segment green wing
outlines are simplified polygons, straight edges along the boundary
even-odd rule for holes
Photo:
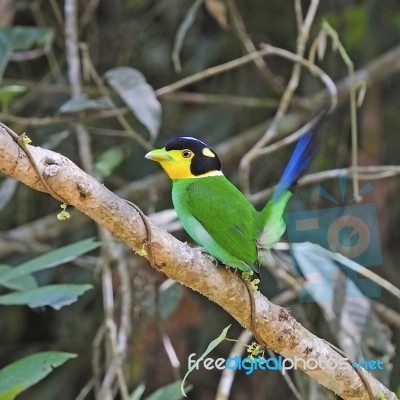
[[[227,254],[250,265],[256,262],[257,256],[257,249],[256,245],[257,233],[256,224],[257,212],[240,191],[223,176],[209,177],[174,181],[173,194],[174,206],[185,229],[193,239],[203,246],[213,255],[229,265]],[[195,231],[192,217],[195,218],[218,245],[213,248],[209,248],[203,243],[199,233]]]
[[[284,218],[284,213],[288,202],[292,196],[291,191],[285,191],[277,201],[270,199],[262,211],[260,219],[262,222],[262,226],[261,233],[257,241],[259,249],[269,249],[281,239],[286,229],[286,224]]]

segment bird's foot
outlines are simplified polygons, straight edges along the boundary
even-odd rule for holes
[[[247,272],[242,272],[242,279],[246,282],[248,282],[253,290],[256,291],[258,290],[258,286],[260,282],[260,280],[257,276],[253,271],[249,271]]]
[[[230,266],[225,264],[223,264],[223,266],[225,270],[230,271],[235,274],[238,272],[238,269],[235,267]]]
[[[200,246],[197,246],[192,249],[198,252],[210,260],[215,266],[219,266],[222,265],[218,259],[209,254],[205,248]]]
[[[250,286],[253,291],[258,291],[258,286],[260,282],[260,279],[259,279],[257,274],[252,271],[240,271],[242,280],[249,283]],[[224,264],[223,266],[225,270],[230,271],[236,274],[238,273],[238,268],[234,267]]]

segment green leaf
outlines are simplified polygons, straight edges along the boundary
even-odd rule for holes
[[[22,292],[16,292],[0,296],[0,305],[26,305],[31,308],[35,308],[45,306],[49,306],[57,310],[76,301],[78,297],[93,287],[92,285],[86,284],[53,284]]]
[[[71,131],[67,129],[57,132],[52,132],[51,134],[45,142],[41,144],[41,147],[44,148],[49,149],[53,149],[57,147],[67,138],[68,138],[71,133]]]
[[[114,146],[105,151],[98,156],[95,161],[95,169],[97,174],[96,177],[100,180],[104,179],[104,178],[109,176],[125,159],[128,152],[126,146]]]
[[[51,268],[70,261],[81,255],[98,247],[101,243],[94,241],[94,238],[90,238],[56,249],[13,268],[10,272],[0,273],[0,284],[2,284],[6,281],[28,274],[46,269]]]
[[[85,94],[79,96],[68,100],[59,108],[60,113],[66,114],[73,113],[90,110],[107,110],[110,108],[107,103],[103,100],[99,99],[92,99],[88,98]]]
[[[140,400],[142,395],[145,390],[145,385],[142,383],[133,391],[129,398],[129,400]]]
[[[110,86],[117,92],[134,114],[139,121],[147,128],[153,141],[156,139],[160,128],[161,120],[161,106],[152,87],[146,81],[142,73],[135,69],[128,67],[117,67],[106,72],[106,78]]]
[[[48,352],[41,352],[23,358],[5,367],[0,370],[0,400],[12,400],[19,394],[45,377],[52,372],[53,369],[60,366],[70,359],[74,358],[77,356],[71,353],[50,351]]]
[[[164,290],[161,291],[159,297],[159,314],[161,319],[165,321],[169,318],[176,309],[183,297],[184,291],[181,285],[176,284],[176,282],[174,282]]]
[[[2,79],[2,77],[5,70],[9,61],[9,58],[12,53],[12,47],[11,42],[6,34],[0,31],[0,82]]]
[[[34,277],[30,274],[26,274],[26,275],[13,279],[3,282],[0,278],[0,285],[1,285],[9,289],[21,291],[24,290],[28,290],[36,288],[38,286],[36,281]],[[14,269],[13,267],[6,265],[0,265],[0,275],[5,274]]]
[[[0,185],[0,212],[6,206],[11,199],[14,194],[18,184],[18,181],[14,179],[10,178],[6,178]]]
[[[186,395],[181,392],[181,385],[184,383],[180,380],[177,381],[172,383],[158,389],[150,395],[144,399],[147,400],[162,400],[166,399],[171,400],[179,400],[181,399]],[[190,388],[186,389],[190,390]]]
[[[33,48],[42,48],[47,51],[50,47],[54,38],[54,28],[40,27],[12,26],[14,27],[6,27],[0,28],[0,35],[3,34],[8,38],[12,47],[12,50],[16,51],[29,50]]]
[[[186,373],[182,381],[180,388],[181,392],[183,396],[187,397],[184,388],[184,384],[188,376],[193,370],[197,369],[200,362],[214,349],[223,341],[226,339],[227,332],[231,326],[231,324],[224,328],[223,330],[219,336],[211,342],[209,344],[206,350],[199,358],[195,363]]]
[[[346,32],[343,38],[345,44],[346,50],[350,53],[359,49],[359,43],[365,39],[366,32],[368,31],[369,18],[369,14],[366,7],[363,5],[359,5],[347,8],[343,16],[346,23]]]
[[[26,92],[27,88],[23,86],[19,85],[8,85],[6,86],[0,87],[0,102],[3,104],[8,104],[11,100],[20,95]]]

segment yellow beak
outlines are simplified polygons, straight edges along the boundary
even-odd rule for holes
[[[173,160],[173,157],[164,149],[166,148],[159,148],[161,149],[156,149],[149,152],[145,155],[145,158],[158,162],[171,161]]]

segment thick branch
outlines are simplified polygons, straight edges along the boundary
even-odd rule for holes
[[[146,230],[140,215],[133,208],[79,168],[64,156],[38,147],[28,146],[43,176],[54,192],[107,229],[117,238],[123,241],[135,251],[146,249]],[[151,229],[151,247],[156,267],[167,276],[204,295],[227,311],[245,328],[251,329],[250,312],[250,302],[245,284],[237,275],[215,266],[208,259],[173,237],[150,223]],[[325,342],[308,331],[292,318],[287,310],[271,303],[259,292],[254,292],[255,318],[253,325],[257,331],[257,335],[267,346],[286,357],[292,358],[301,357],[305,359],[316,358],[335,360],[340,365],[342,357]],[[39,191],[46,191],[42,185],[24,152],[10,136],[0,127],[0,171]],[[369,397],[359,376],[349,365],[349,369],[318,369],[305,371],[309,376],[346,399],[368,399]],[[383,395],[388,399],[396,399],[395,395],[369,374],[365,373],[375,396]]]

